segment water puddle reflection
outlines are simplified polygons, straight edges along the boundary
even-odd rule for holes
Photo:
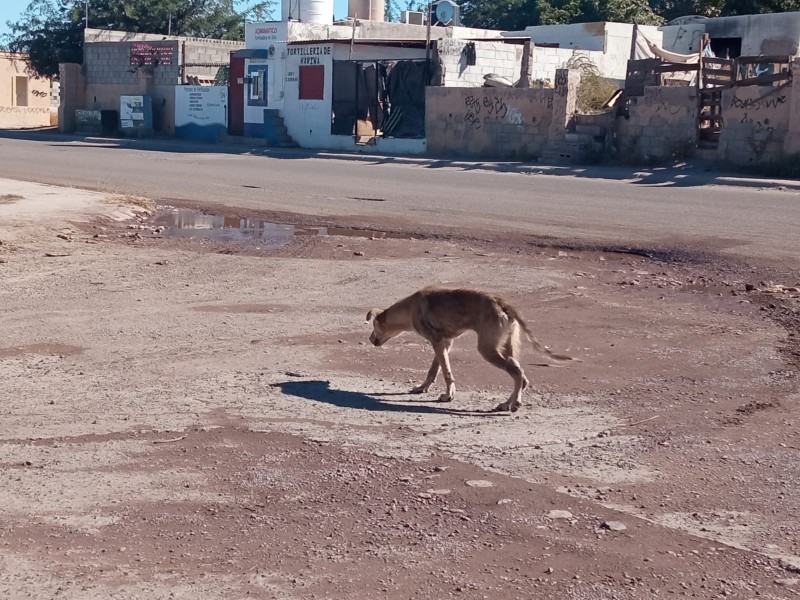
[[[228,217],[222,215],[206,214],[191,209],[176,209],[158,216],[152,222],[157,227],[163,227],[162,236],[171,238],[200,239],[224,243],[256,241],[267,247],[279,247],[288,244],[296,237],[309,236],[340,236],[376,239],[412,239],[407,234],[336,227],[314,227],[277,223],[248,218]]]

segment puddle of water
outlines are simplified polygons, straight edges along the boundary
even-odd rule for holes
[[[281,247],[291,242],[295,237],[306,236],[338,236],[383,239],[411,239],[412,236],[406,234],[335,227],[310,227],[277,223],[253,219],[201,213],[197,211],[186,209],[177,209],[160,215],[155,218],[153,224],[165,228],[162,233],[163,237],[193,239],[201,239],[219,242],[234,242],[257,241],[267,247]]]

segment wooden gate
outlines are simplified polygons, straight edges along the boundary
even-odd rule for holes
[[[700,62],[700,73],[698,91],[698,145],[702,148],[713,148],[717,147],[723,124],[722,111],[722,90],[732,87],[734,82],[734,61],[730,59],[703,57]]]
[[[757,57],[739,57],[735,59],[709,58],[701,58],[698,97],[698,141],[700,147],[716,148],[724,123],[722,101],[722,91],[729,88],[755,85],[762,86],[785,85],[791,79],[790,56],[759,56]]]

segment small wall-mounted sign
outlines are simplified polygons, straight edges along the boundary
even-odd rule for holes
[[[130,51],[130,64],[136,66],[166,65],[169,66],[174,64],[174,53],[176,45],[175,42],[137,42],[131,44]]]

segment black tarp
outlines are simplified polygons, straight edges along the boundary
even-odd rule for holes
[[[387,84],[387,93],[392,113],[399,112],[399,118],[390,133],[394,137],[423,137],[425,132],[425,88],[428,83],[429,73],[425,63],[421,61],[397,61],[389,72]]]
[[[361,63],[346,61],[334,61],[333,65],[332,126],[332,135],[354,135],[355,118],[366,119],[368,111],[368,95]]]
[[[422,61],[399,61],[393,62],[378,62],[334,61],[333,71],[332,124],[332,135],[354,135],[356,119],[365,120],[369,119],[376,130],[385,129],[384,135],[395,137],[417,138],[424,137],[425,121],[425,88],[431,75]]]

